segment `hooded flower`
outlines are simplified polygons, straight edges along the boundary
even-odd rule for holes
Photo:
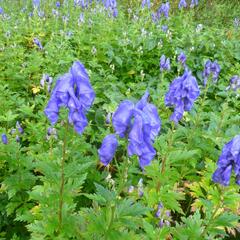
[[[56,7],[58,8],[62,5],[61,4],[58,0],[56,3]]]
[[[170,70],[170,59],[165,57],[165,55],[162,55],[160,59],[160,71],[163,72],[165,70]]]
[[[47,106],[44,111],[46,115],[52,124],[53,126],[57,121],[60,107],[65,107],[69,109],[69,123],[73,124],[76,131],[81,134],[87,125],[88,124],[85,112],[89,109],[93,102],[95,97],[95,94],[92,88],[86,71],[84,67],[81,63],[77,61],[73,65],[70,70],[70,72],[65,74],[57,80],[57,82],[51,94],[51,96]]]
[[[98,149],[99,158],[100,156],[100,161],[106,166],[111,162],[115,154],[118,144],[118,142],[116,136],[113,134],[109,134],[111,135],[108,135],[104,138],[101,146],[99,150]]]
[[[186,62],[186,56],[182,51],[178,56],[178,62],[179,62],[184,66]]]
[[[186,8],[187,6],[186,0],[180,0],[178,6],[179,9]]]
[[[229,184],[232,171],[234,170],[236,177],[236,182],[239,186],[240,184],[240,134],[235,137],[223,147],[223,149],[221,155],[218,160],[217,166],[218,166],[216,170],[213,174],[212,179],[214,182],[219,183],[224,186],[230,185]]]
[[[186,69],[184,74],[181,76],[176,78],[171,84],[169,88],[169,90],[165,97],[165,102],[166,106],[173,106],[174,108],[174,112],[170,118],[170,120],[175,121],[173,122],[177,123],[180,121],[183,116],[184,111],[190,111],[193,105],[195,100],[196,100],[200,93],[200,91],[197,83],[196,78],[191,75],[191,72]]]
[[[198,5],[198,0],[192,0],[190,6],[192,8]]]
[[[130,101],[126,100],[121,103],[113,115],[112,120],[113,126],[116,133],[117,134],[121,137],[124,137],[127,132],[127,131],[130,126],[131,121],[133,114],[134,104]]]
[[[169,2],[165,2],[167,3],[163,3],[160,7],[157,12],[157,16],[159,20],[162,15],[164,15],[167,19],[169,16],[170,5]]]
[[[203,73],[204,82],[204,86],[206,86],[208,78],[209,78],[210,74],[212,74],[212,79],[214,83],[216,83],[218,79],[219,73],[220,75],[220,69],[221,71],[219,64],[218,65],[217,61],[212,62],[209,60],[208,60],[205,65],[205,67]]]
[[[6,145],[8,144],[8,139],[6,134],[2,134],[1,139],[2,139],[2,143]]]
[[[36,8],[40,7],[40,0],[32,0],[33,7]]]
[[[1,16],[4,12],[3,8],[1,6],[0,8],[0,14]]]
[[[230,80],[230,88],[234,91],[238,91],[236,90],[240,89],[240,77],[236,75],[234,75]]]
[[[78,61],[77,61],[73,63],[73,64],[70,71],[73,77],[74,83],[76,86],[76,95],[84,109],[88,110],[92,104],[95,98],[95,93],[90,83],[88,74],[87,73],[82,63]]]
[[[38,47],[41,51],[43,48],[43,47],[40,41],[38,41],[40,40],[36,38],[35,37],[33,41],[36,46],[38,46]]]
[[[141,6],[142,4],[142,7],[143,9],[146,5],[149,9],[151,7],[151,3],[150,0],[143,0]]]

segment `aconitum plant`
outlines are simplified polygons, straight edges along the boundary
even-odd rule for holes
[[[166,95],[165,98],[165,102],[166,106],[174,107],[174,111],[170,118],[170,120],[175,121],[173,122],[177,123],[182,119],[184,111],[189,111],[192,109],[194,102],[198,97],[200,93],[200,92],[196,78],[194,77],[188,69],[185,69],[185,71],[183,75],[179,77],[176,78],[170,85],[169,90]]]
[[[168,57],[167,59],[165,55],[162,55],[160,59],[160,64],[159,62],[160,70],[162,73],[165,69],[166,71],[170,70],[171,66],[170,68],[170,60]]]
[[[34,40],[33,41],[36,46],[41,50],[43,49],[43,47],[41,43],[38,38],[34,38]]]
[[[150,0],[143,0],[141,5],[143,9],[146,5],[149,9],[151,7],[151,3]]]
[[[234,91],[238,91],[236,90],[240,89],[240,77],[236,75],[234,75],[230,80],[230,86],[229,87]]]
[[[177,60],[178,58],[178,62],[180,62],[184,67],[187,59],[186,56],[182,51],[178,56]]]
[[[208,79],[210,76],[211,75],[212,75],[212,79],[214,83],[216,83],[218,79],[221,69],[220,66],[217,61],[211,62],[211,60],[208,60],[205,65],[203,73],[204,85],[205,86],[206,86]]]
[[[178,6],[179,9],[186,8],[187,7],[187,3],[186,0],[180,0]]]
[[[218,166],[212,177],[212,180],[217,183],[219,183],[224,186],[229,186],[232,170],[234,170],[236,177],[236,182],[239,186],[240,184],[240,135],[237,135],[229,142],[224,146],[221,155],[218,160],[217,165]]]
[[[128,156],[137,155],[139,158],[139,164],[142,169],[146,166],[150,164],[156,153],[156,152],[152,145],[161,128],[161,121],[158,115],[157,108],[152,104],[148,103],[148,99],[149,95],[148,90],[136,104],[128,100],[123,101],[119,106],[113,115],[112,120],[113,126],[116,134],[122,138],[127,137],[129,142],[128,147]],[[103,141],[102,147],[99,150],[99,154],[101,162],[105,165],[111,161],[116,149],[112,146],[117,146],[115,137],[113,135],[109,135],[109,137],[106,137]]]
[[[6,145],[8,144],[8,139],[6,134],[2,134],[1,137],[2,143]]]
[[[169,16],[170,5],[169,2],[165,2],[167,3],[163,3],[160,7],[157,12],[157,16],[159,20],[160,19],[162,15],[166,17],[164,18],[168,18]]]
[[[95,93],[90,83],[88,75],[82,63],[76,60],[73,64],[69,72],[65,74],[58,79],[56,84],[51,94],[51,97],[49,101],[47,106],[44,111],[46,115],[50,121],[52,125],[56,124],[59,116],[59,111],[61,107],[66,107],[69,111],[68,119],[70,124],[74,124],[75,131],[81,135],[88,123],[85,115],[87,110],[89,109],[93,102],[95,97]]]

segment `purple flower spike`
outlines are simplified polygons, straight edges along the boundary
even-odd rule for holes
[[[182,51],[178,56],[178,62],[179,62],[184,66],[186,62],[186,56]]]
[[[212,62],[209,60],[208,60],[205,65],[205,67],[203,73],[204,82],[204,86],[206,86],[208,78],[209,78],[210,74],[212,74],[212,79],[214,83],[216,83],[218,79],[221,69],[219,63],[218,65],[217,61]]]
[[[79,110],[74,109],[76,110],[70,110],[69,115],[69,123],[74,125],[74,128],[77,133],[81,135],[83,132],[85,128],[88,124],[87,118],[86,117],[84,111],[81,110],[83,109],[77,109]]]
[[[38,40],[40,39],[34,38],[33,42],[36,44],[36,47],[37,45],[39,49],[42,50],[43,48],[43,47],[40,41]]]
[[[73,77],[74,82],[76,85],[76,95],[79,99],[80,102],[84,109],[88,110],[91,106],[95,98],[95,93],[90,83],[88,74],[87,73],[82,63],[78,61],[75,61],[72,66],[70,70],[71,73]]]
[[[112,121],[116,134],[118,134],[121,138],[124,137],[129,127],[130,127],[131,119],[133,115],[134,104],[130,101],[126,100],[121,103],[120,104],[114,114],[113,113]]]
[[[186,69],[185,68],[185,73],[181,76],[176,78],[171,84],[169,88],[169,90],[165,97],[165,105],[168,106],[172,106],[175,108],[173,113],[170,119],[176,123],[178,123],[181,119],[183,115],[184,111],[190,111],[193,105],[195,100],[196,100],[200,93],[200,91],[197,83],[196,78],[191,75],[191,72]]]
[[[187,6],[186,0],[180,0],[178,6],[179,9],[186,8]]]
[[[151,3],[150,0],[143,0],[141,5],[143,9],[146,5],[149,9],[151,7]]]
[[[163,72],[165,70],[170,70],[170,59],[165,57],[165,55],[162,55],[160,59],[160,71]]]
[[[238,91],[236,90],[240,89],[240,77],[236,75],[234,75],[230,80],[230,88],[234,91]]]
[[[99,156],[101,161],[103,165],[107,166],[112,160],[115,154],[118,144],[118,142],[115,135],[113,134],[109,134],[111,135],[108,135],[104,138],[101,146],[99,150],[98,151]]]
[[[6,145],[8,144],[8,139],[6,134],[2,134],[1,139],[2,139],[2,143]]]
[[[20,123],[19,122],[18,120],[16,123],[16,127],[21,135],[22,133],[23,135],[24,131]]]
[[[224,146],[220,157],[219,157],[217,165],[218,165],[217,169],[216,170],[213,174],[212,179],[214,182],[219,183],[224,186],[228,186],[230,182],[230,178],[231,176],[232,170],[234,170],[236,177],[236,182],[239,186],[240,184],[240,135],[238,135],[235,137],[229,142]]]
[[[58,0],[56,3],[56,7],[58,8],[62,5],[61,4]]]
[[[165,2],[167,3],[163,3],[160,7],[157,12],[157,16],[159,20],[161,16],[164,15],[166,19],[167,17],[168,19],[169,15],[170,6],[169,2]]]

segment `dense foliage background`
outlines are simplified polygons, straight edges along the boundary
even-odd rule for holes
[[[199,4],[193,8],[188,7],[178,10],[178,1],[170,1],[169,19],[163,18],[153,23],[151,14],[165,1],[154,1],[150,9],[141,7],[141,0],[117,1],[118,17],[113,17],[111,12],[105,9],[102,3],[95,1],[86,8],[76,5],[73,0],[60,1],[61,6],[56,8],[56,2],[51,0],[42,0],[38,8],[34,7],[32,1],[15,1],[1,0],[0,5],[3,11],[0,16],[0,132],[8,136],[8,144],[0,143],[0,239],[182,239],[240,239],[239,213],[240,205],[239,187],[232,177],[230,185],[225,187],[212,182],[212,175],[216,168],[216,164],[224,145],[240,132],[240,103],[239,92],[228,88],[232,75],[240,75],[240,8],[239,1],[211,1],[199,0]],[[150,93],[150,102],[156,106],[162,122],[161,130],[154,144],[157,154],[151,164],[142,171],[139,167],[137,156],[129,158],[126,153],[126,142],[121,140],[115,157],[111,164],[105,167],[100,163],[97,151],[106,135],[113,132],[112,125],[106,122],[107,115],[114,112],[122,100],[129,99],[135,102],[145,93],[147,88]],[[67,118],[67,112],[63,109],[60,115],[61,120],[55,126],[57,134],[47,135],[50,124],[43,111],[51,94],[40,84],[43,74],[49,74],[54,80],[53,87],[58,77],[69,70],[74,60],[80,60],[87,70],[96,96],[94,103],[87,115],[89,123],[81,137],[70,125],[66,130],[64,122]],[[185,112],[182,120],[176,126],[168,120],[173,110],[166,107],[163,99],[173,79],[183,74],[184,70],[176,57],[183,51],[187,58],[186,64],[198,81],[201,93],[190,112]],[[217,60],[222,69],[216,84],[211,81],[204,88],[202,73],[207,59]],[[161,73],[159,67],[159,59],[163,54],[171,59],[171,70]],[[64,169],[64,190],[61,197],[62,167],[61,163],[63,147],[66,153]],[[63,201],[61,225],[59,221],[59,203]],[[40,49],[34,42],[36,37],[44,48]],[[22,125],[23,133],[15,126],[17,121]],[[167,26],[167,31],[161,28]]]

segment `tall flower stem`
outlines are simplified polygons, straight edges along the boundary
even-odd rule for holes
[[[64,184],[65,180],[64,169],[64,165],[66,158],[66,153],[67,139],[68,127],[68,123],[69,122],[65,123],[65,131],[63,143],[62,150],[61,168],[61,181],[60,185],[59,200],[59,209],[58,214],[59,226],[59,230],[61,229],[62,225],[62,214],[63,202]]]

